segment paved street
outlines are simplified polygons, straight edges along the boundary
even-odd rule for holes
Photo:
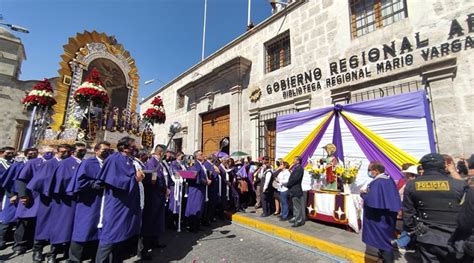
[[[179,233],[171,231],[167,232],[163,241],[168,244],[167,248],[154,250],[154,262],[342,262],[338,259],[315,250],[311,250],[293,245],[281,240],[270,237],[266,235],[226,221],[221,221],[214,229],[206,228],[197,234],[188,233],[186,231]],[[12,249],[8,249],[0,253],[0,259],[6,262],[31,262],[31,252],[20,257],[11,259],[9,257]],[[126,262],[133,262],[137,259],[132,258]]]

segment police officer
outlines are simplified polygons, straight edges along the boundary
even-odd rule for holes
[[[466,194],[458,219],[458,227],[453,235],[451,242],[455,248],[462,250],[466,257],[470,257],[470,261],[474,261],[474,231],[473,233],[474,225],[474,189],[470,188]]]
[[[450,245],[449,240],[457,225],[456,223],[461,206],[461,200],[469,187],[465,182],[454,179],[446,175],[446,166],[442,155],[434,153],[423,156],[420,162],[424,171],[424,175],[413,180],[407,183],[404,193],[403,206],[403,218],[406,231],[417,236],[415,238],[423,262],[463,262],[462,255],[456,254]]]

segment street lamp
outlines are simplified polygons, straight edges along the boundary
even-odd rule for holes
[[[153,83],[157,80],[163,84],[167,84],[161,80],[157,78],[155,79],[151,79],[144,82],[144,85],[148,85]]]
[[[23,33],[29,33],[29,30],[27,28],[12,24],[0,22],[0,25],[3,25],[11,29],[11,30]]]
[[[180,123],[178,122],[173,122],[170,126],[169,132],[170,138],[166,146],[166,148],[168,148],[173,138],[176,134],[177,133],[181,131],[182,127]]]

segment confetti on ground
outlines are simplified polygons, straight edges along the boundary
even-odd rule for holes
[[[243,240],[244,239],[240,239],[241,243]]]

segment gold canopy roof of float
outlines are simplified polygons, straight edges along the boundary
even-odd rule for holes
[[[55,113],[52,117],[54,122],[51,126],[53,130],[58,131],[63,124],[65,119],[65,115],[67,111],[68,103],[68,99],[71,84],[63,80],[68,78],[71,79],[73,73],[69,63],[74,60],[79,51],[83,55],[87,55],[88,50],[87,50],[86,45],[90,43],[103,43],[110,54],[115,55],[121,54],[127,61],[130,67],[128,74],[130,81],[130,85],[133,90],[130,109],[135,109],[137,101],[139,81],[138,71],[134,60],[121,44],[116,43],[113,38],[109,37],[104,33],[99,33],[95,31],[90,32],[85,31],[82,33],[77,33],[75,37],[69,38],[68,44],[63,46],[64,52],[61,56],[60,69],[58,70],[59,76],[57,83],[55,94],[55,98],[58,103],[52,107]],[[80,61],[75,61],[86,66]]]

